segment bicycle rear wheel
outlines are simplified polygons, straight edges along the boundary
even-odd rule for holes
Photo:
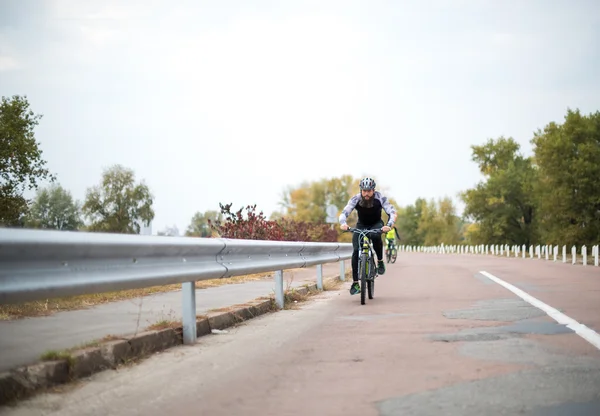
[[[392,252],[391,261],[393,263],[395,263],[397,258],[397,251],[395,248]]]
[[[361,304],[364,305],[365,303],[365,297],[367,288],[366,288],[368,269],[366,254],[361,254],[359,261],[359,265],[360,265],[359,269],[360,273]]]

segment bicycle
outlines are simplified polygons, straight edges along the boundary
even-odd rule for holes
[[[363,230],[351,227],[349,227],[347,231],[358,233],[360,236],[357,251],[359,251],[358,268],[361,290],[361,305],[365,305],[365,293],[367,292],[370,300],[373,299],[374,293],[374,281],[377,276],[377,270],[376,263],[377,257],[371,241],[367,234],[383,233],[382,229]]]
[[[386,257],[387,263],[395,263],[395,262],[397,258],[397,247],[395,243],[394,242],[390,243],[388,241],[388,244],[386,250]]]

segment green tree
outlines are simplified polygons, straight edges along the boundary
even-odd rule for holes
[[[136,184],[133,170],[124,167],[120,165],[114,165],[103,172],[101,184],[88,189],[85,202],[82,208],[84,214],[91,222],[88,230],[93,231],[135,234],[140,234],[140,222],[148,227],[155,214],[152,207],[153,197],[147,185],[143,183]]]
[[[36,197],[31,205],[28,215],[26,216],[25,225],[30,228],[37,228],[63,230],[77,230],[82,224],[80,213],[80,206],[78,202],[74,201],[70,193],[59,185],[57,184],[38,190]]]
[[[415,203],[402,208],[399,213],[396,224],[401,237],[402,244],[409,245],[423,245],[425,240],[421,230],[419,230],[419,224],[421,220],[423,209],[427,202],[423,198],[418,198]]]
[[[349,175],[344,175],[340,177],[327,178],[311,182],[305,182],[296,187],[289,187],[285,192],[280,203],[284,210],[284,215],[298,221],[302,221],[320,223],[324,222],[326,218],[326,205],[331,204],[336,205],[340,213],[352,195],[358,192],[358,186],[359,180]]]
[[[39,180],[49,179],[53,182],[55,178],[45,167],[46,161],[42,159],[42,152],[35,138],[34,130],[42,116],[34,114],[30,109],[27,98],[16,95],[11,98],[3,96],[0,105],[0,225],[10,226],[21,225],[28,209],[28,202],[23,195],[25,189],[37,189]]]
[[[191,222],[187,229],[185,234],[186,236],[203,237],[211,237],[213,234],[209,221],[213,223],[222,222],[223,218],[222,213],[214,210],[209,210],[203,213],[197,211],[192,218]]]
[[[539,206],[538,217],[540,225],[540,230],[545,241],[552,244],[589,244],[600,240],[600,112],[591,113],[586,116],[581,114],[579,110],[573,111],[568,109],[563,125],[551,122],[542,130],[536,132],[533,138],[535,161],[539,171],[539,180],[536,186],[536,193]]]
[[[423,238],[423,244],[431,246],[443,243],[447,245],[457,244],[461,239],[461,223],[459,218],[456,214],[456,210],[452,199],[445,197],[437,201],[431,200],[426,203],[421,205],[421,216],[418,223],[417,231]]]
[[[482,146],[472,146],[473,153],[472,160],[478,163],[481,173],[485,176],[485,180],[477,184],[475,188],[469,189],[461,194],[461,198],[466,204],[464,216],[477,223],[477,227],[470,227],[470,239],[473,243],[500,244],[512,243],[529,245],[536,237],[536,229],[534,220],[535,204],[533,189],[536,179],[536,171],[530,158],[525,157],[519,153],[519,145],[511,138],[502,137],[496,140],[490,140]]]

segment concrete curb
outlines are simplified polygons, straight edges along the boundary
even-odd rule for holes
[[[17,400],[26,398],[43,389],[67,383],[109,369],[116,369],[122,365],[172,347],[183,344],[182,327],[146,331],[130,338],[102,342],[99,346],[80,349],[72,352],[66,358],[52,361],[42,361],[0,373],[0,405],[9,404]],[[212,313],[197,320],[197,337],[211,334],[213,329],[221,330],[270,312],[278,311],[272,298],[268,300],[254,300],[241,305],[234,305],[221,311]],[[316,284],[310,284],[286,291],[286,298],[291,292],[303,296],[317,290]],[[339,275],[323,280],[330,281],[339,280]]]

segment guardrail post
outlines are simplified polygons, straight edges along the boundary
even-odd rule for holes
[[[283,270],[277,270],[274,277],[275,283],[275,298],[276,304],[279,309],[283,309],[284,307],[284,301],[283,278]]]
[[[195,282],[184,282],[182,285],[183,306],[182,311],[183,343],[187,345],[195,344],[197,337],[196,309],[195,288]]]
[[[341,260],[340,263],[340,279],[341,281],[345,281],[345,265],[344,260]]]
[[[323,266],[324,265],[320,264],[318,265],[317,266],[317,289],[319,290],[323,290]]]

